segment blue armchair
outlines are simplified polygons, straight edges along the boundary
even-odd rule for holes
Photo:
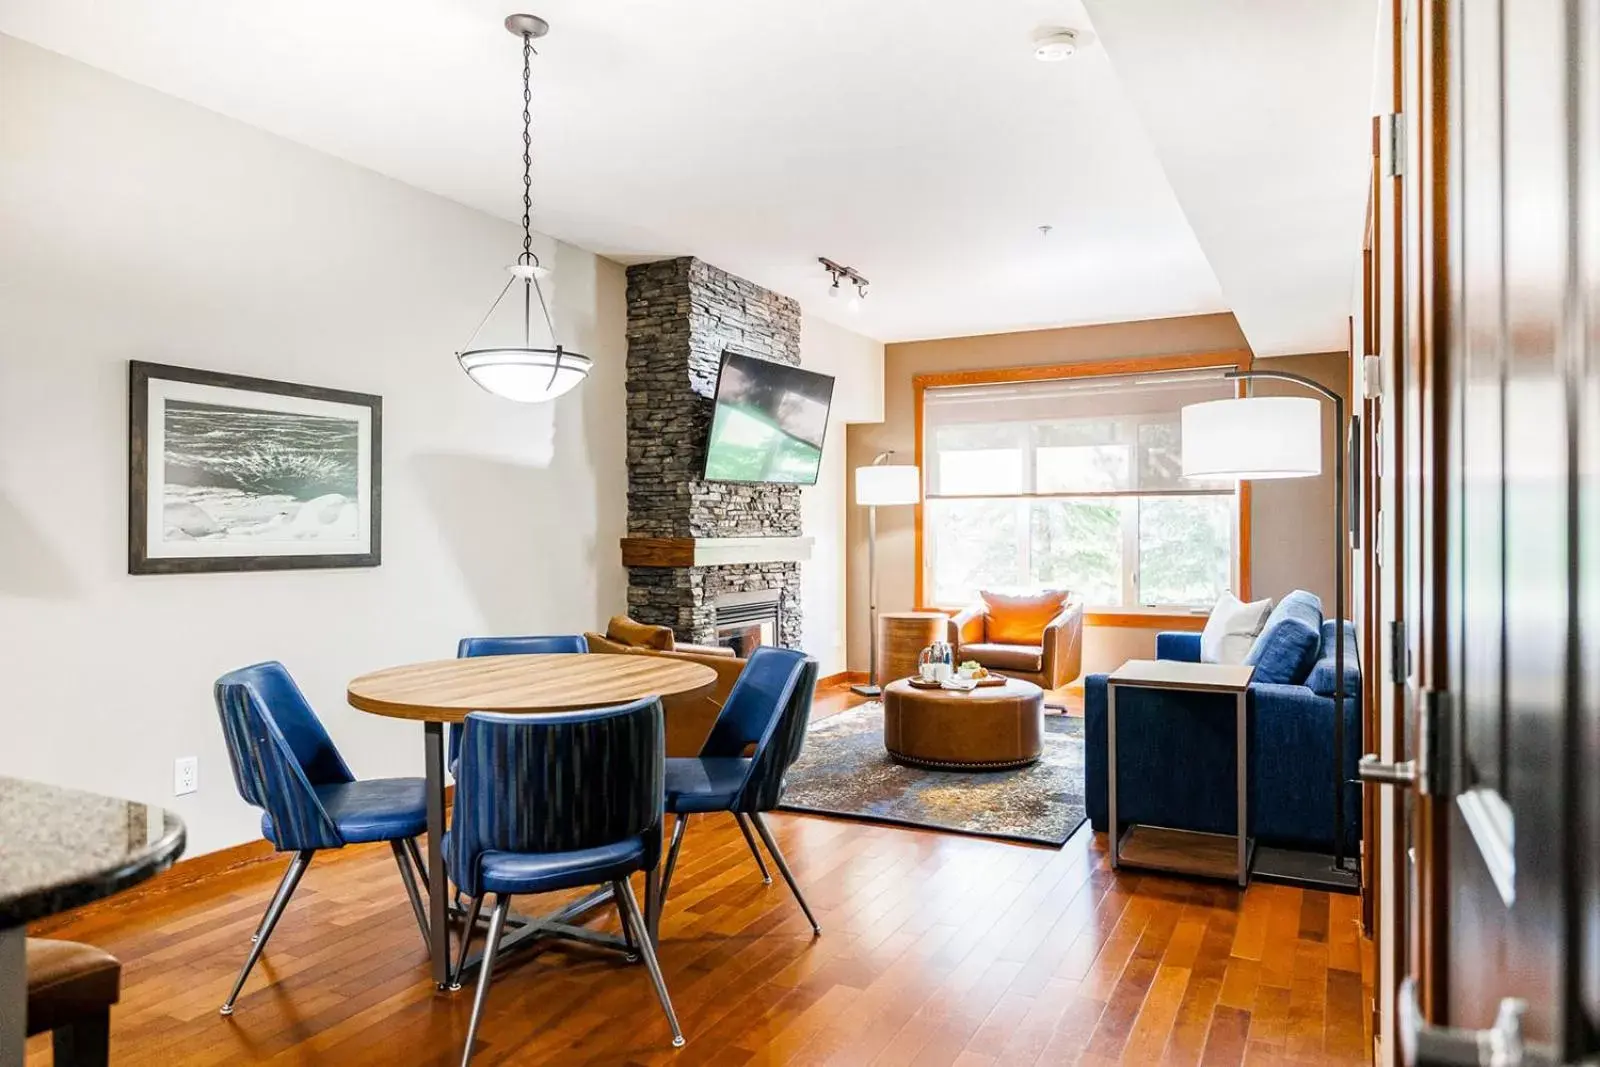
[[[298,686],[280,662],[265,662],[231,672],[216,680],[214,694],[238,793],[248,803],[263,810],[262,833],[277,849],[295,853],[255,933],[247,958],[220,1013],[228,1016],[316,851],[381,840],[391,847],[425,945],[429,943],[429,928],[416,877],[425,870],[414,839],[426,830],[425,782],[420,778],[356,780]]]
[[[661,700],[652,696],[624,705],[593,710],[532,716],[472,712],[466,716],[452,826],[443,843],[451,878],[471,900],[456,968],[459,977],[485,897],[495,894],[462,1059],[463,1067],[470,1062],[512,897],[609,883],[623,913],[626,942],[642,956],[671,1029],[675,1047],[685,1044],[647,928],[628,878],[636,872],[645,872],[647,897],[653,895],[655,872],[661,855],[664,794],[664,730]]]
[[[577,635],[495,636],[466,637],[459,639],[457,658],[471,658],[493,656],[548,654],[580,654],[589,652],[587,640],[582,634]],[[457,768],[463,725],[451,724],[448,736],[448,765],[453,776]]]
[[[675,815],[674,832],[662,879],[660,902],[665,902],[691,815],[725,812],[733,814],[768,884],[771,880],[749,829],[754,826],[815,933],[821,930],[762,814],[777,807],[784,791],[784,775],[802,751],[818,674],[818,663],[798,651],[763,645],[753,652],[716,721],[699,757],[665,760],[666,810]],[[657,932],[660,911],[650,916],[652,935]]]
[[[1247,780],[1250,832],[1261,845],[1322,852],[1333,851],[1334,827],[1330,782],[1334,732],[1335,622],[1322,620],[1320,604],[1312,594],[1296,592],[1276,608],[1252,651],[1258,679],[1247,691]],[[1236,832],[1234,700],[1233,696],[1120,687],[1118,701],[1119,821],[1224,834]],[[1108,829],[1107,684],[1104,673],[1085,679],[1086,806],[1093,829]],[[1361,798],[1355,779],[1362,744],[1360,671],[1353,625],[1345,623],[1345,842],[1359,841]],[[1199,662],[1200,638],[1196,633],[1163,633],[1157,636],[1156,659]]]

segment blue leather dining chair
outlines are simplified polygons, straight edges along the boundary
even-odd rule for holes
[[[588,653],[587,639],[581,634],[575,635],[547,635],[490,637],[464,637],[458,643],[457,658],[535,654]],[[448,765],[454,775],[461,743],[462,727],[458,724],[452,724],[449,732]]]
[[[676,817],[657,907],[664,905],[683,839],[692,814],[732,812],[759,864],[761,860],[746,823],[753,824],[816,934],[821,931],[762,815],[778,807],[784,788],[784,775],[801,753],[818,675],[818,663],[801,652],[770,646],[757,647],[733,687],[698,757],[666,760],[666,809]],[[650,916],[652,933],[658,930],[659,910]]]
[[[609,884],[619,904],[627,945],[643,958],[672,1031],[674,1047],[685,1044],[648,931],[629,881],[630,874],[644,871],[649,899],[662,849],[664,757],[664,721],[660,698],[650,697],[617,707],[533,716],[471,712],[466,717],[451,829],[444,842],[451,877],[471,901],[456,967],[458,981],[485,897],[495,895],[461,1064],[470,1062],[512,896]]]
[[[216,680],[214,694],[239,795],[252,806],[263,809],[262,834],[280,850],[295,853],[253,937],[251,949],[220,1014],[231,1016],[235,1002],[315,853],[358,843],[384,841],[390,844],[426,947],[429,941],[428,924],[416,878],[424,869],[415,839],[426,827],[425,781],[421,778],[356,779],[292,677],[282,664],[273,660],[233,671]]]

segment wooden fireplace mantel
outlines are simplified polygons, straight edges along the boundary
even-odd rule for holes
[[[814,538],[809,537],[751,537],[697,538],[623,537],[621,541],[622,563],[627,567],[682,568],[751,563],[799,562],[811,559]]]

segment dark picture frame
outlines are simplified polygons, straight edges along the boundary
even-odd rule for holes
[[[376,395],[140,361],[129,361],[129,573],[134,575],[265,571],[379,566],[381,562],[382,398]]]

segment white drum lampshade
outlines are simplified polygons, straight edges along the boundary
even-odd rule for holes
[[[860,467],[855,470],[855,488],[856,504],[864,506],[883,506],[916,504],[920,498],[920,469],[913,465],[899,465],[883,464]]]
[[[1272,396],[1218,400],[1185,406],[1181,412],[1182,472],[1186,478],[1231,478],[1243,480],[1309,477],[1321,475],[1322,403],[1316,398]]]

